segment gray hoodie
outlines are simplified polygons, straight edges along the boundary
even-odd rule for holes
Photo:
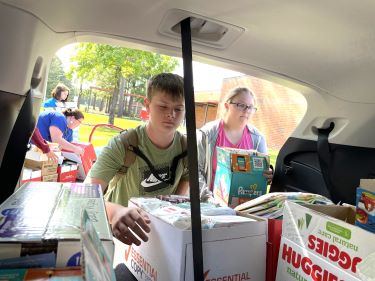
[[[198,161],[199,186],[200,188],[201,200],[205,201],[212,196],[210,190],[212,175],[212,159],[218,135],[219,129],[219,125],[221,120],[215,120],[204,125],[201,129],[197,130],[197,139]],[[254,150],[258,150],[256,151],[267,154],[267,146],[265,138],[255,127],[248,124],[247,126],[250,132],[251,136],[254,146]]]

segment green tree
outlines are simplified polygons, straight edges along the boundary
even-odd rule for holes
[[[141,95],[145,96],[145,91],[147,80],[152,76],[161,72],[168,72],[172,71],[177,67],[178,63],[177,59],[162,55],[144,51],[108,45],[89,43],[81,43],[78,47],[76,55],[71,58],[74,64],[69,71],[70,75],[74,75],[83,81],[90,82],[100,88],[109,89],[113,89],[112,92],[111,104],[109,108],[109,118],[108,123],[113,124],[116,108],[120,94],[129,93]],[[121,110],[118,110],[120,116],[123,108],[123,98],[120,98],[120,104]],[[127,107],[131,107],[132,96]],[[120,93],[120,88],[125,90]]]
[[[51,61],[48,77],[46,94],[46,98],[50,98],[52,90],[55,88],[58,83],[62,83],[64,84],[71,89],[71,94],[73,90],[73,86],[70,79],[65,74],[61,60],[56,56],[54,56]]]

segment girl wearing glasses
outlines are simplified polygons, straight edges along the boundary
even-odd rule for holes
[[[261,153],[267,153],[267,146],[265,138],[257,129],[248,122],[257,109],[255,106],[256,102],[255,95],[247,88],[239,87],[228,93],[224,100],[224,114],[222,119],[213,121],[206,124],[199,130],[197,135],[198,149],[198,160],[199,182],[201,193],[201,199],[205,200],[209,198],[213,189],[213,185],[217,166],[216,149],[217,146],[243,149],[251,149],[256,150]],[[272,170],[265,172],[269,184],[272,180]]]

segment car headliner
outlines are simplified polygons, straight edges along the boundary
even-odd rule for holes
[[[370,0],[356,1],[315,1],[239,0],[235,1],[219,0],[210,1],[190,0],[167,0],[161,1],[139,0],[135,1],[121,0],[83,0],[79,1],[69,0],[64,1],[46,0],[33,1],[27,0],[1,0],[1,2],[23,9],[41,20],[48,28],[57,33],[66,33],[64,44],[78,40],[99,37],[113,38],[143,45],[166,53],[179,55],[180,41],[161,34],[158,30],[163,18],[169,10],[178,8],[207,18],[241,27],[245,30],[238,39],[225,49],[208,48],[197,44],[193,46],[196,60],[213,63],[250,74],[254,74],[280,82],[285,79],[309,86],[345,100],[361,102],[375,102],[372,84],[375,67],[375,2]]]

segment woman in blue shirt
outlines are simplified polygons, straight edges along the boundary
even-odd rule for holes
[[[38,120],[37,126],[43,138],[48,141],[58,143],[63,149],[68,150],[80,155],[84,153],[82,148],[71,143],[73,139],[73,129],[77,128],[82,122],[84,118],[83,113],[77,109],[73,110],[69,109],[66,109],[61,112],[55,111],[45,111],[40,113]]]
[[[43,106],[44,108],[48,108],[65,107],[65,102],[68,100],[70,89],[61,83],[60,83],[51,91],[52,98],[49,99],[44,102]]]

